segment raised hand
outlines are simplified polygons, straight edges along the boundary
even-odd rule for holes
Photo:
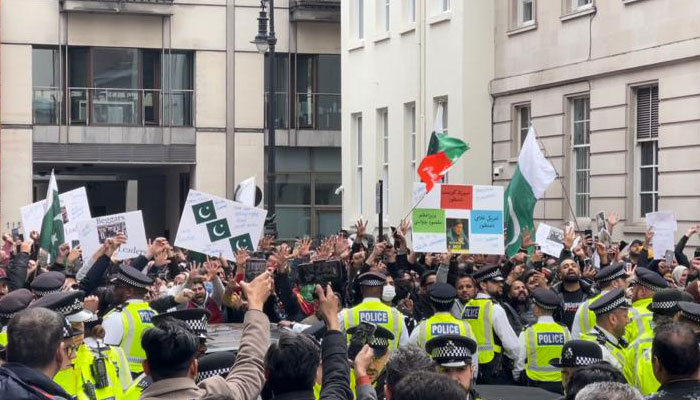
[[[145,256],[149,260],[161,253],[165,251],[168,247],[168,240],[163,237],[158,237],[150,242],[147,249]]]
[[[644,247],[647,247],[650,243],[653,238],[654,234],[654,233],[651,227],[646,230],[645,234]]]
[[[182,289],[177,295],[174,299],[176,303],[181,304],[186,303],[192,300],[194,296],[194,292],[190,289]]]
[[[568,225],[565,229],[563,243],[565,249],[567,249],[571,250],[571,248],[575,239],[576,235],[573,227]]]
[[[356,233],[356,241],[360,240],[362,236],[364,236],[366,232],[367,222],[360,218],[355,225]]]
[[[339,303],[338,299],[330,285],[323,287],[319,285],[316,285],[316,292],[318,297],[319,303],[317,311],[325,323],[327,330],[339,330],[338,311],[339,313]]]
[[[686,237],[690,238],[699,231],[700,231],[700,226],[698,225],[692,225],[688,230],[686,234]]]
[[[271,294],[273,281],[271,273],[267,271],[258,276],[252,281],[250,283],[242,282],[240,284],[248,302],[248,309],[253,310],[262,311],[263,305]]]
[[[531,234],[531,233],[527,227],[526,227],[522,229],[522,233],[521,246],[523,249],[527,249],[531,247],[536,245],[536,243],[532,241]]]

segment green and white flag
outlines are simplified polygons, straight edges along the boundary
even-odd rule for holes
[[[505,244],[507,257],[511,257],[519,251],[521,244],[521,233],[523,228],[533,229],[533,218],[534,208],[537,200],[543,196],[546,190],[555,179],[557,175],[555,170],[551,163],[546,159],[538,145],[534,127],[530,126],[527,136],[519,154],[518,165],[505,192],[504,203],[504,215],[506,230]]]
[[[63,220],[56,180],[53,170],[52,170],[46,198],[44,206],[44,215],[42,221],[40,236],[40,249],[46,251],[50,256],[50,262],[55,262],[59,246],[64,243],[64,231]]]

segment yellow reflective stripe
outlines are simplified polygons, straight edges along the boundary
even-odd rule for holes
[[[401,325],[399,319],[401,318],[401,314],[395,309],[391,307],[392,319],[392,324],[393,328],[392,332],[395,336],[393,348],[397,348],[398,346],[399,340],[401,333]]]
[[[130,313],[125,310],[121,311],[124,329],[124,333],[122,336],[122,341],[120,347],[122,347],[127,355],[130,354],[131,349],[133,341],[134,331],[134,322]]]
[[[483,325],[484,335],[485,342],[483,346],[479,346],[478,351],[494,351],[493,338],[493,329],[491,321],[491,317],[492,303],[488,300],[484,305],[484,313],[482,321]]]

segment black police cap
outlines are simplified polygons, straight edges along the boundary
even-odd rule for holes
[[[426,351],[436,363],[444,367],[459,367],[467,365],[471,362],[473,354],[476,352],[477,344],[474,340],[465,336],[457,335],[440,335],[429,340],[426,344]]]

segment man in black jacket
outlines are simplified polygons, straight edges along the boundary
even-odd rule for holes
[[[8,331],[7,363],[0,367],[0,398],[5,399],[30,400],[43,400],[48,399],[61,400],[71,398],[59,385],[53,382],[53,378],[58,371],[68,363],[75,350],[71,345],[67,345],[63,337],[71,335],[71,328],[60,314],[44,308],[32,308],[19,313],[9,322]]]
[[[330,286],[324,288],[317,286],[316,290],[319,300],[319,313],[325,321],[327,332],[322,342],[321,350],[313,338],[303,333],[285,333],[276,344],[271,345],[265,358],[265,373],[267,380],[262,397],[278,400],[314,400],[313,389],[318,368],[322,369],[320,400],[352,400],[353,396],[349,383],[350,369],[347,359],[347,348],[345,335],[341,332],[338,317],[338,300]]]
[[[561,320],[571,331],[577,309],[588,299],[596,294],[591,284],[582,277],[580,264],[572,258],[565,258],[560,261],[559,274],[559,278],[560,282],[552,286],[552,290],[561,296],[563,303],[563,308]]]

